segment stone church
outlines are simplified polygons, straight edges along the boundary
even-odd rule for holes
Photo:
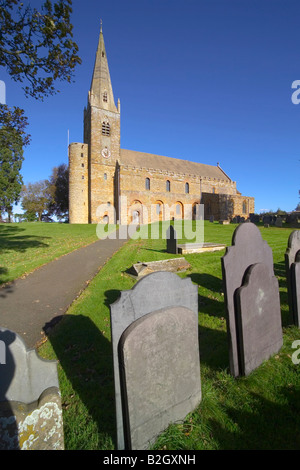
[[[196,205],[204,204],[204,218],[209,219],[212,215],[215,220],[231,219],[236,216],[247,218],[254,212],[254,198],[242,196],[235,184],[219,165],[215,166],[136,151],[121,149],[120,144],[120,101],[115,104],[104,41],[103,33],[101,28],[93,74],[86,108],[84,110],[84,132],[83,143],[70,143],[69,148],[69,223],[115,223],[128,224],[133,222],[143,224],[157,220],[184,219],[192,219],[196,213]]]

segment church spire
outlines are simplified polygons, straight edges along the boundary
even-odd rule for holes
[[[100,20],[100,32],[93,74],[90,91],[90,104],[116,113],[117,109],[115,105],[112,87],[109,70],[105,47],[103,34],[102,29],[102,20]]]

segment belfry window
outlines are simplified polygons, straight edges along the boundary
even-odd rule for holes
[[[102,124],[102,135],[104,135],[109,136],[110,134],[110,126],[109,122],[105,121]]]
[[[185,183],[185,193],[188,194],[189,194],[189,183]]]
[[[145,188],[146,190],[150,190],[150,178],[146,178],[145,181]]]
[[[170,192],[170,182],[168,179],[166,182],[166,191],[169,192]]]

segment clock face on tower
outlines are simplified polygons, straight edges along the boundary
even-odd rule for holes
[[[111,155],[111,154],[110,150],[106,147],[101,151],[103,152],[101,152],[103,157],[105,158],[109,158]]]

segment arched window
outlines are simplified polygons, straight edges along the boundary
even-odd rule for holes
[[[104,179],[106,182],[107,178],[107,173],[104,173]]]
[[[145,180],[145,188],[146,190],[150,190],[150,178],[147,177]]]
[[[189,194],[189,183],[185,183],[185,193],[188,194]]]
[[[103,102],[107,102],[107,92],[106,90],[103,94]]]
[[[104,135],[109,136],[110,134],[110,126],[109,122],[105,121],[102,124],[102,135]]]
[[[170,182],[168,179],[166,182],[166,191],[169,192],[170,192]]]

